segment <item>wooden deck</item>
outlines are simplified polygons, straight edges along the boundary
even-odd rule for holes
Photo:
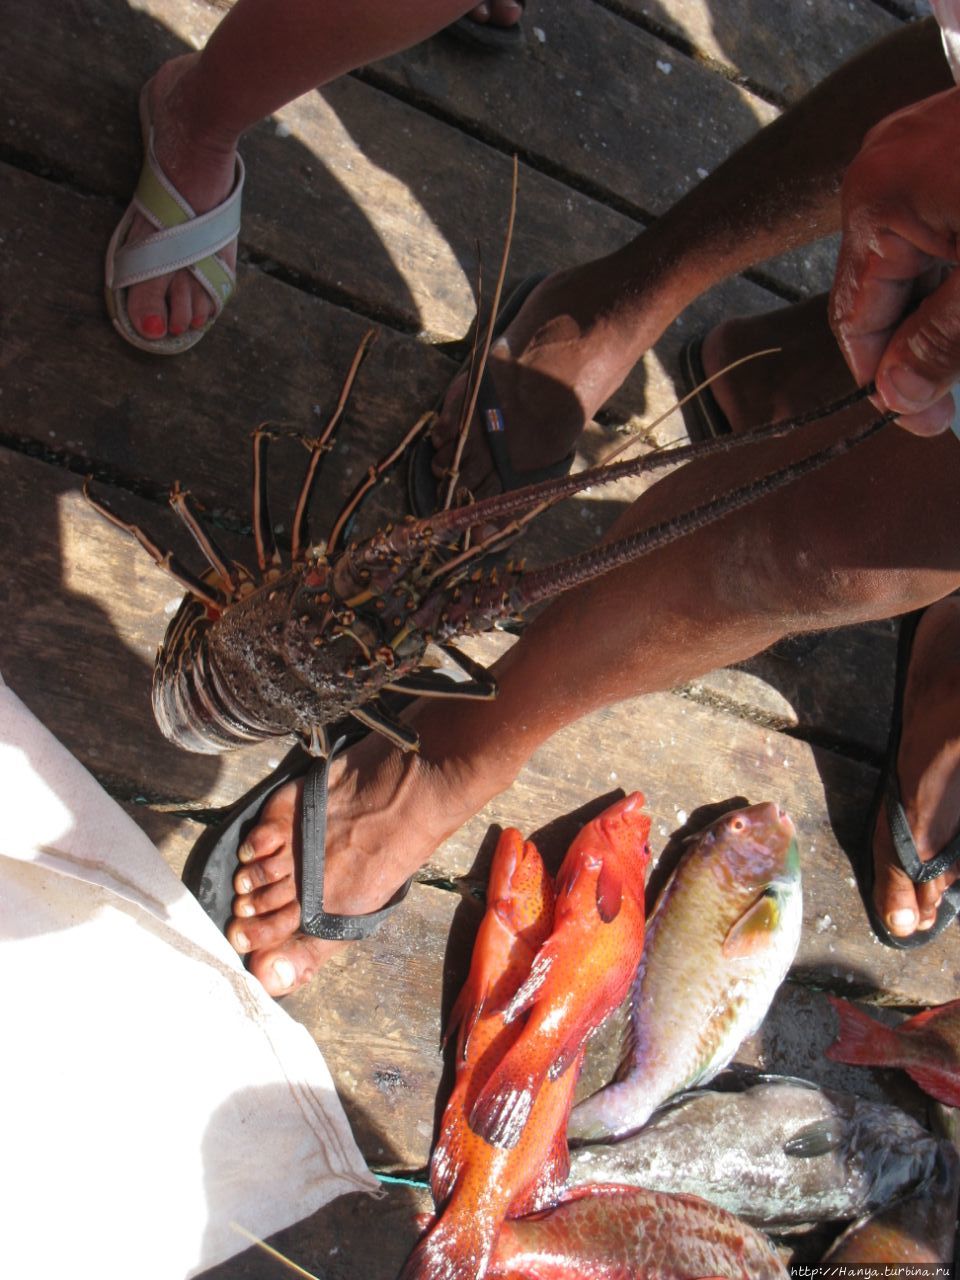
[[[178,478],[247,546],[250,428],[267,418],[307,428],[334,398],[359,336],[374,321],[380,332],[342,433],[323,507],[328,512],[359,467],[386,450],[450,380],[473,316],[478,241],[486,266],[497,261],[514,152],[520,154],[520,204],[510,275],[577,261],[624,241],[844,58],[904,20],[910,8],[861,0],[781,5],[772,0],[532,0],[522,54],[479,58],[443,36],[308,96],[253,131],[243,146],[249,172],[241,248],[241,291],[215,330],[192,354],[165,362],[134,352],[112,333],[100,298],[103,252],[140,167],[135,95],[161,60],[202,43],[223,11],[214,0],[100,0],[36,6],[0,0],[10,54],[0,72],[0,201],[3,207],[0,533],[5,550],[0,668],[9,684],[138,820],[178,870],[202,823],[261,777],[282,751],[274,744],[215,759],[185,755],[162,741],[148,706],[152,658],[178,594],[173,583],[81,501],[82,476],[93,474],[110,502],[176,542],[164,495]],[[916,1105],[899,1080],[825,1062],[831,1026],[822,991],[835,990],[899,1008],[941,1002],[960,990],[960,930],[906,960],[871,938],[844,852],[858,841],[885,739],[895,631],[886,624],[825,635],[678,689],[601,712],[567,731],[537,753],[517,783],[443,846],[383,932],[340,958],[286,1005],[317,1037],[371,1167],[394,1177],[384,1201],[349,1196],[276,1238],[277,1246],[328,1280],[389,1280],[417,1236],[413,1214],[429,1205],[422,1181],[445,1084],[439,1029],[462,977],[481,907],[470,889],[483,878],[497,822],[543,832],[545,853],[557,859],[580,812],[621,787],[647,793],[658,851],[696,808],[733,796],[779,800],[797,821],[805,861],[805,932],[795,972],[743,1059]],[[637,430],[672,399],[670,376],[679,342],[720,315],[748,314],[827,287],[833,249],[824,244],[774,262],[705,298],[655,347],[583,441],[587,457],[623,423]],[[629,495],[576,499],[542,537],[535,555],[592,538]],[[251,1252],[209,1274],[222,1280],[289,1274]],[[582,1087],[597,1085],[616,1054],[613,1027],[598,1038]],[[277,455],[278,491],[294,492],[302,457]],[[402,511],[402,492],[392,486],[382,504]]]

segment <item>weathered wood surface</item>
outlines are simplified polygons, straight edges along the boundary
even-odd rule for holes
[[[0,0],[16,49],[0,73],[0,198],[3,210],[0,432],[1,606],[0,667],[9,683],[143,825],[178,871],[204,819],[260,779],[285,747],[276,742],[218,759],[183,756],[161,740],[148,707],[152,657],[179,590],[143,553],[82,503],[81,474],[93,472],[100,494],[184,549],[162,497],[173,479],[184,481],[229,530],[221,536],[248,556],[249,429],[266,418],[308,431],[334,400],[357,341],[372,319],[381,327],[316,505],[321,528],[357,470],[392,443],[449,382],[473,316],[477,236],[486,273],[497,260],[513,150],[523,158],[511,277],[605,252],[633,236],[765,121],[855,49],[897,24],[888,9],[860,0],[841,8],[691,0],[673,3],[537,0],[521,60],[476,60],[443,37],[304,98],[249,134],[240,295],[195,353],[157,362],[122,345],[106,323],[100,296],[103,249],[134,182],[140,151],[134,105],[141,83],[165,57],[202,44],[223,10],[199,0],[90,0],[89,5],[21,6]],[[325,1053],[367,1159],[378,1169],[414,1174],[426,1165],[446,1078],[438,1034],[465,969],[497,826],[516,824],[537,837],[554,867],[577,823],[624,788],[647,793],[657,854],[698,808],[733,797],[779,800],[798,822],[805,869],[805,931],[793,978],[741,1060],[914,1104],[897,1079],[825,1063],[831,1023],[821,988],[902,1007],[953,998],[960,978],[957,930],[905,962],[871,938],[849,869],[884,747],[895,631],[883,623],[780,646],[735,670],[709,673],[683,690],[635,700],[593,715],[538,751],[516,782],[435,853],[405,905],[377,937],[351,949],[286,1006],[310,1027]],[[414,1213],[427,1207],[422,1189],[392,1186],[385,1202],[349,1196],[276,1241],[321,1276],[391,1277],[415,1238]],[[682,316],[609,405],[611,420],[639,429],[673,399],[669,375],[680,343],[721,316],[767,310],[829,281],[829,249],[820,247],[766,267],[770,289],[734,280]],[[533,558],[580,546],[603,529],[638,487],[578,498],[541,533]],[[618,1053],[615,1019],[593,1044],[581,1093],[608,1077]],[[304,456],[292,446],[275,449],[276,522],[289,521],[279,494],[294,493]],[[276,1265],[250,1252],[213,1275],[267,1277]],[[584,462],[597,459],[612,433],[593,427],[580,446]],[[373,511],[402,509],[396,484]],[[476,642],[475,653],[488,659],[503,639]],[[668,422],[651,443],[682,434]]]

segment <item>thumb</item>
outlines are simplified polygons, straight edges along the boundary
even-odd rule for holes
[[[877,367],[876,376],[877,392],[887,407],[901,415],[915,418],[914,429],[929,433],[945,429],[952,416],[952,401],[948,405],[950,388],[960,379],[960,274],[954,272],[906,318],[890,339]]]

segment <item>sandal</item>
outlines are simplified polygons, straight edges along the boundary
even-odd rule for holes
[[[918,624],[925,611],[921,609],[904,617],[900,622],[894,695],[886,755],[872,802],[865,831],[860,843],[854,868],[858,884],[873,930],[881,942],[895,949],[914,949],[927,944],[947,927],[960,913],[960,881],[956,881],[944,891],[935,922],[931,928],[902,937],[894,935],[888,930],[873,900],[875,877],[873,838],[880,807],[884,804],[893,845],[900,867],[914,884],[922,884],[938,877],[960,860],[960,832],[935,857],[924,863],[919,857],[902,804],[896,770],[902,725],[902,708],[911,651]]]
[[[108,246],[105,267],[105,293],[108,312],[118,332],[129,343],[152,354],[175,355],[192,348],[211,328],[236,287],[236,274],[218,253],[237,238],[240,226],[241,197],[245,173],[242,160],[237,156],[233,190],[219,206],[198,216],[162,170],[155,156],[146,85],[140,95],[140,117],[145,157],[136,191]],[[131,324],[126,305],[125,290],[131,286],[187,267],[213,300],[215,314],[203,328],[152,340],[141,336]],[[136,214],[142,214],[157,230],[132,246],[124,243]]]
[[[732,429],[709,386],[701,386],[707,378],[702,361],[702,349],[704,338],[701,336],[690,341],[682,349],[679,356],[679,375],[676,381],[676,389],[680,398],[690,394],[697,387],[701,388],[696,395],[681,406],[681,413],[691,443],[715,439],[732,433]]]
[[[445,32],[464,44],[485,52],[505,52],[519,49],[526,43],[521,20],[508,26],[491,22],[481,23],[474,20],[467,15],[446,27]],[[525,0],[518,0],[522,8],[526,9]]]
[[[507,425],[489,370],[485,368],[481,377],[476,406],[476,414],[484,426],[487,445],[504,493],[544,480],[568,475],[576,455],[573,449],[556,463],[518,473],[512,466],[506,441]],[[415,516],[426,518],[436,513],[438,501],[438,481],[432,469],[435,450],[429,435],[423,435],[410,454],[407,473],[409,507]],[[498,312],[493,331],[494,339],[504,333],[536,287],[546,276],[542,273],[529,276],[519,284]],[[464,362],[460,372],[468,366],[469,360]]]
[[[325,760],[310,755],[300,744],[294,747],[269,776],[234,804],[221,824],[210,828],[194,843],[181,878],[222,933],[231,918],[234,897],[233,876],[238,866],[238,850],[271,794],[287,782],[305,776],[300,818],[301,850],[301,930],[311,936],[328,940],[353,941],[369,937],[408,893],[413,877],[406,881],[383,908],[359,915],[340,915],[323,911],[328,770],[336,754],[348,743],[347,737],[340,737]]]

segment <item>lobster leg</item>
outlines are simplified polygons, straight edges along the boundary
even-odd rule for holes
[[[360,708],[353,709],[350,714],[367,727],[378,732],[402,750],[418,751],[419,747],[419,736],[412,730],[396,721],[373,701]]]
[[[267,482],[267,451],[272,434],[266,424],[262,424],[252,433],[254,457],[253,466],[253,529],[259,569],[266,578],[275,578],[282,569],[282,560],[275,540],[269,509]]]
[[[197,514],[190,505],[190,495],[175,482],[169,497],[170,505],[185,525],[213,571],[224,585],[229,599],[235,600],[239,591],[238,584],[233,573],[227,563],[227,558],[204,527]]]
[[[227,608],[230,602],[225,593],[207,584],[180,564],[170,551],[162,552],[153,539],[137,526],[122,519],[89,493],[89,479],[84,482],[83,496],[94,509],[116,527],[134,537],[159,567],[165,570],[201,602],[219,614]]]
[[[457,682],[440,672],[420,671],[403,677],[399,680],[382,686],[389,691],[431,697],[440,697],[463,698],[474,700],[491,700],[497,696],[497,685],[489,676],[484,682],[472,680]]]

